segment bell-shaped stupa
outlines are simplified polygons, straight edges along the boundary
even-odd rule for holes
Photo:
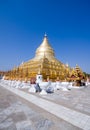
[[[67,80],[67,76],[68,78],[71,71],[71,68],[68,66],[64,64],[58,60],[56,59],[54,51],[50,44],[49,45],[48,39],[46,33],[42,42],[38,48],[36,50],[35,57],[30,60],[26,62],[25,62],[16,68],[15,68],[11,71],[13,75],[12,78],[13,79],[20,79],[25,80],[25,79],[29,80],[31,79],[29,78],[36,77],[37,74],[41,74],[43,75],[43,79],[47,79],[48,78],[54,80],[58,79],[63,80]]]

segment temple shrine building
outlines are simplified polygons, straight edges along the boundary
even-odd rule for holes
[[[41,74],[43,77],[43,79],[48,79],[46,78],[53,80],[51,81],[58,80],[70,80],[70,77],[74,76],[75,78],[76,74],[77,76],[76,71],[75,71],[70,67],[66,64],[64,64],[60,61],[56,59],[55,54],[55,53],[49,42],[46,33],[42,42],[38,48],[36,49],[35,56],[34,58],[29,60],[30,61],[25,62],[19,66],[15,68],[9,72],[8,73],[6,77],[8,77],[10,78],[11,75],[11,79],[16,79],[29,80],[31,78],[36,77],[37,74]],[[80,76],[84,76],[83,73],[79,67],[77,65],[77,70],[80,71]]]

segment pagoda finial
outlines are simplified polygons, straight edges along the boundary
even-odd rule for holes
[[[45,31],[44,37],[47,37],[47,35]]]
[[[76,64],[76,68],[79,68],[78,64]]]

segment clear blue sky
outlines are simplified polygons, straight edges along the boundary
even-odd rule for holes
[[[68,63],[71,67],[75,67],[76,63],[77,64],[81,67],[84,72],[90,73],[90,0],[0,0],[0,70],[8,70],[14,67],[14,66],[18,66],[22,61],[26,61],[34,57],[36,49],[41,43],[43,39],[45,31],[47,33],[49,42],[54,49],[55,51],[55,55],[57,59],[64,63]]]

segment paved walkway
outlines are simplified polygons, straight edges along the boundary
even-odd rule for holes
[[[14,88],[10,88],[10,87],[6,85],[0,84],[1,85],[5,88],[21,97],[32,103],[45,110],[51,113],[52,114],[53,114],[59,118],[60,118],[74,125],[75,126],[76,126],[84,130],[90,130],[90,116],[87,115],[76,111],[62,106],[52,102],[38,97],[31,94],[29,94],[20,90]]]

